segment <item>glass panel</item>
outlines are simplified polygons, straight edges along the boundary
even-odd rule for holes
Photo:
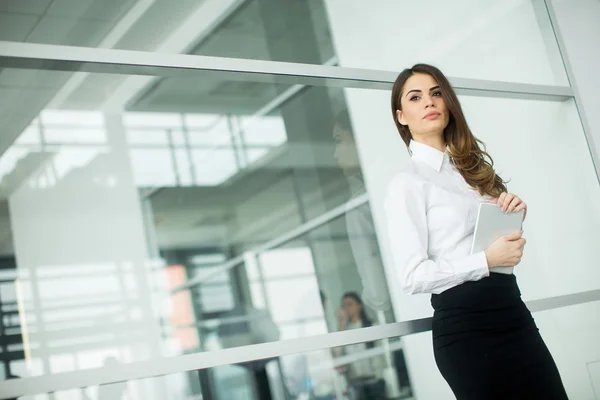
[[[189,279],[195,279],[197,283],[191,290],[174,294],[165,310],[165,317],[182,314],[181,295],[193,304],[194,311],[187,324],[171,324],[166,328],[175,337],[185,336],[193,327],[199,327],[196,347],[179,346],[186,350],[212,350],[326,333],[357,326],[366,326],[394,321],[386,281],[374,231],[347,231],[356,217],[363,217],[366,226],[373,225],[367,204],[350,211],[322,226],[287,243],[282,247],[257,253],[241,248],[242,258],[239,264],[226,268],[223,253],[215,254],[205,253],[206,259],[203,263],[201,249],[166,249],[162,251],[170,275],[174,268],[179,269],[185,266]],[[363,319],[358,320],[361,308],[365,313]],[[188,279],[182,278],[178,285],[186,283]]]
[[[251,96],[241,84],[236,93],[223,81],[211,83],[230,90],[224,99],[201,86],[172,91],[148,90],[164,80],[145,77],[146,86],[129,86],[129,78],[138,83],[138,77],[89,74],[74,91],[64,89],[69,73],[4,69],[16,84],[0,88],[1,109],[6,115],[0,160],[0,222],[10,234],[0,245],[12,275],[0,295],[13,315],[3,319],[11,344],[2,349],[14,375],[29,376],[99,367],[113,357],[123,363],[300,337],[432,315],[428,296],[402,296],[389,249],[398,243],[387,236],[382,206],[387,182],[408,158],[389,116],[389,92],[317,86],[305,87],[289,98],[289,86],[259,82],[261,96]],[[471,127],[488,145],[500,174],[529,202],[530,212],[525,230],[533,238],[518,273],[526,300],[597,288],[598,271],[589,267],[593,264],[600,223],[599,188],[574,103],[471,97],[460,97]],[[423,355],[432,351],[429,337],[403,341],[413,389],[428,386],[436,370]],[[256,249],[329,212],[338,213],[317,227],[266,250]],[[223,388],[234,388],[226,383],[249,380],[231,369],[222,371]],[[49,141],[45,133],[55,128],[64,132]],[[190,289],[169,293],[192,280],[197,283]],[[564,279],[566,264],[572,274],[586,279]],[[570,234],[565,238],[555,236],[556,229]],[[201,73],[192,83],[209,81]],[[578,206],[561,215],[565,204]],[[367,318],[360,318],[360,301]]]
[[[6,124],[0,167],[4,231],[14,233],[4,249],[12,264],[13,278],[7,284],[13,294],[13,315],[4,318],[13,341],[7,349],[20,377],[99,367],[112,357],[128,362],[320,334],[346,328],[395,321],[356,150],[342,89],[327,86],[295,87],[274,83],[205,79],[212,74],[197,74],[195,89],[190,81],[144,77],[145,86],[128,86],[141,77],[93,74],[72,82],[70,73],[3,69],[0,75],[12,77],[17,98],[2,104],[3,111],[13,115]],[[255,252],[255,248],[333,210],[338,211],[330,220],[271,249]],[[359,303],[351,311],[343,307],[344,293],[353,292],[353,301],[362,302],[367,318],[356,320]],[[199,283],[188,290],[169,293],[192,280]],[[364,199],[358,208],[345,207],[347,200]],[[37,98],[39,87],[45,87],[43,102]]]
[[[449,76],[530,83],[569,85],[544,2],[540,0],[487,1],[469,0],[432,0],[428,2],[381,0],[375,6],[367,1],[350,4],[333,0],[318,0],[277,2],[270,0],[211,0],[200,2],[180,2],[176,5],[159,2],[138,3],[133,1],[93,0],[71,4],[67,1],[37,1],[35,5],[25,6],[20,1],[10,0],[0,5],[0,40],[151,51],[165,53],[188,53],[202,55],[319,64],[337,64],[343,66],[398,71],[418,62],[432,63],[444,69]],[[248,93],[254,93],[254,85],[247,85]],[[227,95],[228,87],[221,87],[222,94]],[[426,32],[418,36],[413,32]]]
[[[323,400],[364,399],[412,399],[412,391],[402,349],[404,343],[398,338],[286,356],[236,365],[229,365],[213,368],[127,382],[56,392],[56,399],[75,400],[99,399],[121,399],[123,395],[132,400],[142,399],[179,400],[183,399],[196,400],[208,398],[220,400],[261,400],[269,397],[275,400],[291,400],[314,399]],[[39,395],[35,400],[50,399],[45,395]]]

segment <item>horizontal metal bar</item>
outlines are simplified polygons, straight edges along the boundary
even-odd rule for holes
[[[260,360],[266,360],[292,354],[303,353],[353,344],[404,336],[431,330],[431,318],[419,319],[369,327],[365,328],[260,344],[192,354],[117,365],[109,368],[99,368],[11,380],[0,383],[0,399],[7,399],[27,395],[32,395],[92,386],[122,382],[215,367],[225,365],[245,363]],[[589,291],[526,302],[529,308],[538,312],[585,303],[600,301],[600,290]]]
[[[199,77],[234,80],[244,80],[276,83],[380,89],[390,90],[398,72],[332,66],[206,56],[81,47],[0,41],[0,67],[68,71],[137,75]],[[570,87],[515,83],[459,78],[449,78],[459,94],[485,96],[518,97],[560,101],[574,96]]]
[[[396,341],[387,347],[379,346],[374,347],[370,349],[362,351],[359,353],[352,353],[344,356],[338,357],[333,360],[333,367],[344,366],[355,362],[361,360],[372,358],[376,356],[383,355],[387,352],[392,352],[403,349],[404,345],[401,341]],[[328,365],[326,362],[321,365],[314,366],[316,370],[323,369]]]
[[[366,193],[356,197],[349,201],[293,229],[284,234],[261,245],[248,250],[248,252],[259,254],[265,251],[276,248],[313,230],[343,215],[348,211],[359,207],[368,202],[368,195]],[[211,273],[191,279],[183,285],[171,289],[170,293],[174,294],[208,281],[214,277],[219,275],[228,270],[244,263],[244,255],[240,255],[229,260],[214,269]]]
[[[581,304],[583,304],[600,300],[600,290],[589,291],[576,293],[535,300],[531,300],[526,303],[528,308],[532,312],[537,312],[549,310]]]

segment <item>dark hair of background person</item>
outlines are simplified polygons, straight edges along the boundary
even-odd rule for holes
[[[505,181],[495,173],[491,156],[486,152],[485,144],[474,136],[468,126],[459,101],[455,92],[445,75],[436,67],[425,64],[416,64],[411,68],[407,68],[399,74],[392,89],[391,104],[393,118],[400,135],[408,148],[412,136],[409,127],[399,123],[396,113],[397,110],[401,110],[401,97],[405,83],[413,74],[428,74],[436,80],[449,113],[449,122],[443,133],[444,139],[455,166],[467,183],[482,195],[488,195],[496,199],[503,192],[507,191]]]
[[[359,317],[362,323],[363,328],[372,326],[373,324],[371,320],[367,316],[363,302],[360,296],[355,292],[346,292],[342,297],[343,299],[348,298],[352,299],[354,301],[359,304],[361,309]],[[374,342],[366,342],[367,348],[370,348],[374,347]]]

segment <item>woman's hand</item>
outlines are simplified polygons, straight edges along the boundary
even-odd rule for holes
[[[513,267],[520,263],[523,253],[526,241],[522,236],[522,231],[500,237],[485,250],[485,253],[489,268],[502,267]]]
[[[524,218],[526,217],[527,211],[527,204],[520,198],[514,194],[505,192],[504,192],[494,201],[502,210],[502,211],[507,213],[518,212],[524,209]]]

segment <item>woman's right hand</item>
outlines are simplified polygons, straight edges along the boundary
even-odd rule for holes
[[[522,231],[500,237],[485,250],[485,253],[489,268],[502,267],[513,267],[520,263],[526,241],[522,236]]]

